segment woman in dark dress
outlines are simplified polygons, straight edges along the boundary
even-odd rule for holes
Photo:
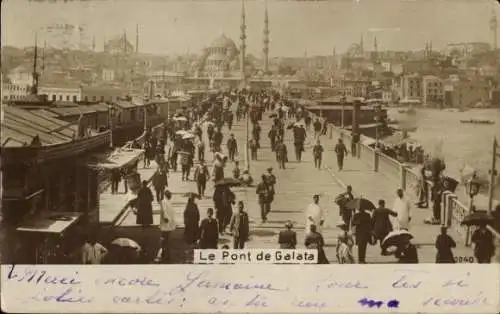
[[[379,207],[374,210],[372,217],[372,226],[373,234],[375,241],[380,241],[380,246],[382,249],[382,243],[384,239],[393,229],[392,224],[390,220],[390,216],[397,216],[397,213],[385,207],[385,201],[380,199],[378,203]],[[386,255],[386,253],[383,249],[381,252],[382,255]]]
[[[200,216],[198,207],[194,200],[195,197],[192,194],[189,198],[184,211],[184,226],[185,224],[184,235],[185,239],[188,244],[193,244],[198,240],[199,236],[199,230]]]
[[[136,224],[147,226],[153,224],[153,213],[152,208],[153,194],[147,185],[147,181],[143,181],[141,187],[138,192],[137,201],[135,205],[137,211]]]
[[[409,239],[406,239],[406,242],[402,243],[397,249],[395,253],[396,258],[398,258],[398,263],[408,264],[419,263],[417,250],[414,244],[411,243]]]
[[[318,252],[318,264],[329,264],[329,262],[327,258],[323,248],[324,246],[324,240],[321,234],[317,232],[317,229],[315,225],[310,225],[310,231],[307,235],[305,239],[305,246],[309,249],[316,249]]]
[[[451,249],[456,247],[456,243],[447,233],[447,227],[442,226],[441,229],[441,234],[437,235],[435,246],[437,250],[436,259],[436,263],[455,263],[454,255]]]
[[[495,249],[493,235],[491,231],[486,228],[486,223],[484,223],[479,226],[479,228],[473,232],[471,239],[471,242],[474,243],[474,255],[476,258],[478,263],[490,263],[492,258],[495,253]]]

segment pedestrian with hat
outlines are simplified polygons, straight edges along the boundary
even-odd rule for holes
[[[237,142],[234,135],[232,133],[227,141],[226,145],[228,152],[228,156],[230,161],[234,161],[234,158],[238,151]]]
[[[324,223],[324,219],[325,213],[323,208],[319,205],[319,201],[320,197],[318,193],[313,196],[313,202],[307,207],[306,212],[306,232],[310,230],[310,225],[314,225],[316,226],[315,231],[319,233],[320,233]]]
[[[244,205],[243,201],[238,201],[238,212],[231,217],[230,228],[229,228],[233,235],[234,244],[233,249],[243,249],[246,241],[248,241],[249,233],[249,221],[248,214],[244,210]]]
[[[275,192],[276,177],[273,173],[273,169],[274,168],[270,167],[268,168],[267,169],[267,174],[264,174],[265,178],[266,176],[266,180],[269,190],[269,201],[268,199],[269,204],[268,209],[270,213],[271,209],[271,205],[274,200]]]
[[[292,230],[293,226],[293,224],[289,219],[285,224],[285,230],[280,231],[278,239],[278,242],[280,246],[280,249],[294,249],[296,248],[297,240],[296,232]]]

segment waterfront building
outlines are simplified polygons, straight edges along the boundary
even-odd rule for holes
[[[395,80],[394,85],[396,89],[399,89],[398,93],[399,95],[399,99],[410,100],[421,100],[422,96],[422,77],[417,74],[412,74],[410,75],[404,75],[400,76]]]
[[[344,87],[348,87],[351,86],[352,88],[352,96],[355,97],[366,97],[367,95],[367,90],[368,86],[372,83],[368,80],[344,80],[343,85]]]
[[[2,200],[0,226],[2,250],[1,255],[2,263],[27,263],[31,264],[50,263],[55,254],[62,252],[60,248],[74,247],[78,229],[84,230],[98,222],[99,181],[97,172],[90,170],[80,159],[87,154],[107,146],[109,138],[108,131],[95,134],[86,132],[87,126],[85,119],[81,119],[76,125],[48,116],[14,107],[4,107],[1,136],[2,142]]]
[[[69,85],[64,87],[64,84],[58,84],[56,85],[40,85],[38,89],[38,95],[45,95],[49,101],[59,101],[74,102],[74,103],[82,101],[82,90],[80,86],[73,86]]]
[[[2,83],[2,100],[20,100],[26,98],[30,91],[30,85],[24,85],[14,84],[3,82]]]
[[[95,86],[85,85],[81,87],[81,100],[85,102],[99,102],[116,101],[120,100],[128,95],[128,89],[109,86],[108,87],[104,86]]]
[[[424,105],[440,105],[442,104],[444,92],[443,87],[443,83],[439,77],[430,75],[422,76],[422,101]]]
[[[490,87],[488,82],[460,78],[458,79],[447,79],[444,83],[444,104],[446,107],[463,108],[470,108],[480,105],[491,104]]]

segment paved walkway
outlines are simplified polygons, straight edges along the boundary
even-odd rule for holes
[[[337,206],[333,201],[335,196],[344,191],[345,185],[349,184],[353,186],[355,192],[375,202],[381,198],[386,199],[387,205],[391,207],[398,183],[378,173],[373,172],[368,166],[358,159],[347,158],[344,171],[338,172],[331,168],[336,164],[333,149],[335,139],[329,139],[325,136],[320,137],[325,148],[323,170],[314,169],[311,148],[312,140],[307,144],[302,163],[294,162],[292,133],[287,130],[285,138],[289,153],[289,162],[286,169],[280,170],[275,159],[275,154],[271,151],[267,133],[272,123],[267,112],[262,122],[261,148],[258,154],[258,160],[251,162],[250,172],[256,182],[271,165],[277,178],[276,195],[267,223],[260,224],[260,212],[254,187],[246,188],[234,188],[237,200],[241,200],[245,203],[250,219],[251,238],[247,244],[247,248],[278,248],[277,234],[287,220],[294,220],[298,238],[298,248],[303,248],[305,217],[304,210],[312,201],[313,194],[319,193],[321,197],[320,202],[327,210],[326,223],[323,233],[326,244],[326,253],[331,263],[335,263],[335,247],[336,237],[340,231],[336,226],[340,219]],[[423,220],[430,214],[429,210],[414,209],[411,230],[415,236],[414,242],[419,245],[419,257],[422,262],[434,262],[435,256],[434,241],[440,226],[423,225]],[[187,200],[184,194],[195,190],[195,182],[181,182],[179,172],[172,172],[169,179],[169,188],[173,193],[173,203],[176,214],[176,222],[179,228],[183,228],[183,212]],[[237,138],[240,151],[236,159],[240,160],[240,167],[244,169],[245,121],[236,122],[231,131],[224,127],[224,144],[231,132]],[[182,229],[179,229],[176,235],[171,238],[174,254],[184,255],[175,257],[174,262],[190,262],[192,249],[182,243]],[[367,253],[367,263],[389,263],[395,261],[394,257],[380,257],[378,246],[370,246]],[[201,218],[205,217],[207,208],[212,207],[213,184],[209,183],[205,194],[210,196],[198,201]],[[464,248],[459,237],[452,234],[460,246],[454,253],[458,256],[471,256],[470,249]],[[129,213],[120,226],[131,227],[135,226],[135,215]],[[154,202],[154,219],[156,225],[159,221],[159,204]],[[233,163],[229,163],[225,170],[225,177],[232,176]],[[227,244],[231,247],[231,239],[227,236],[222,239],[220,244]],[[214,157],[207,148],[205,156],[207,163]],[[111,206],[117,207],[124,203],[117,200]],[[146,175],[148,170],[139,169],[141,176]],[[107,206],[104,202],[100,207]],[[356,246],[353,251],[356,255]]]

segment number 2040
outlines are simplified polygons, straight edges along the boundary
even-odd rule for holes
[[[474,263],[474,257],[470,256],[456,256],[454,257],[455,263]]]

